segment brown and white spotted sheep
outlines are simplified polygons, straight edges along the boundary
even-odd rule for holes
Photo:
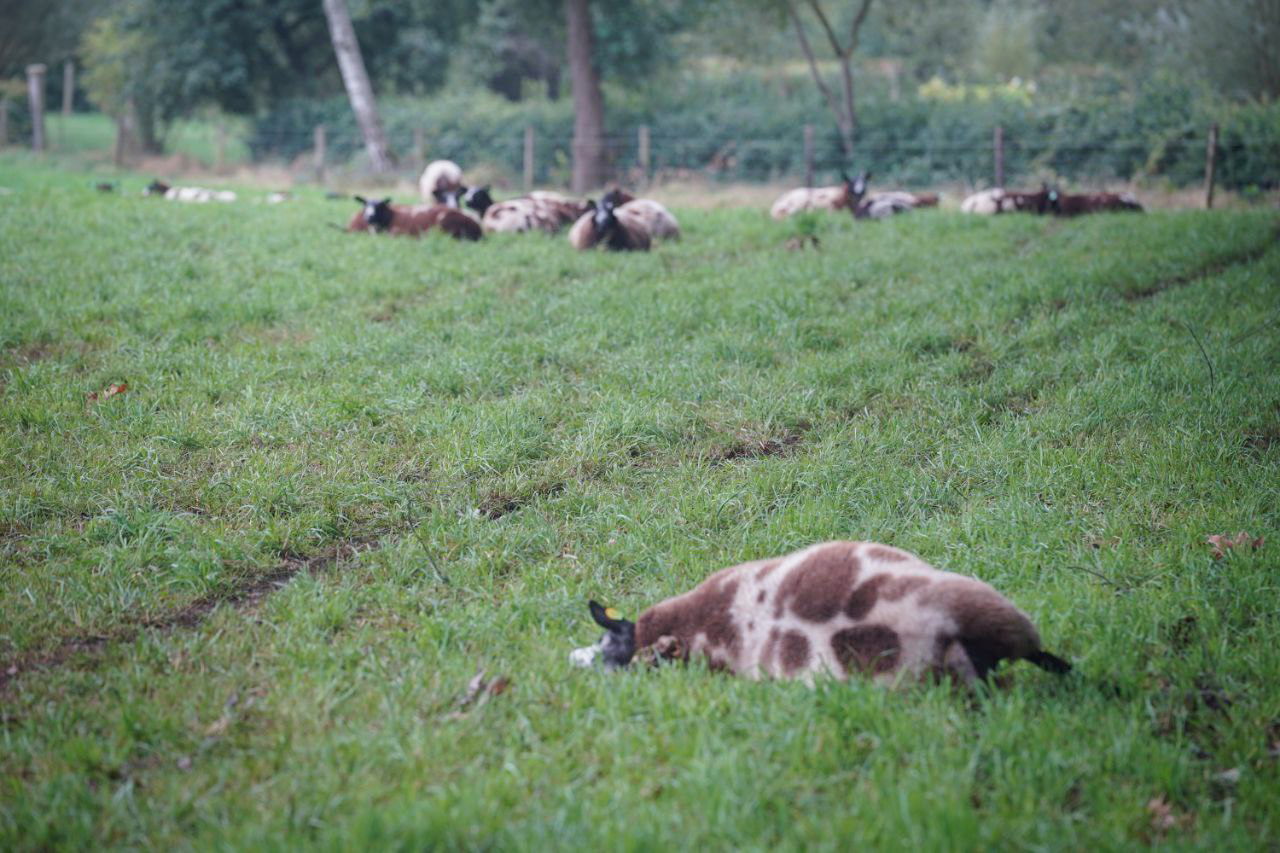
[[[855,210],[866,192],[867,182],[870,176],[864,172],[856,180],[841,172],[842,182],[838,185],[814,188],[806,187],[791,190],[779,197],[771,207],[770,214],[775,220],[781,220],[802,212],[812,210]]]
[[[617,206],[617,211],[632,216],[643,224],[651,239],[680,239],[680,228],[678,222],[666,207],[653,199],[633,199]]]
[[[842,680],[859,674],[885,684],[946,675],[966,685],[983,678],[1000,660],[1024,658],[1047,670],[1063,673],[1071,668],[1067,662],[1043,650],[1038,632],[1027,616],[990,586],[973,578],[936,569],[909,552],[876,543],[839,541],[815,545],[787,556],[755,561],[720,570],[691,591],[655,604],[632,623],[592,602],[592,615],[607,632],[598,645],[574,652],[574,663],[584,664],[599,654],[608,667],[624,666],[634,658],[704,658],[711,667],[749,678],[796,678],[810,682],[823,673]]]

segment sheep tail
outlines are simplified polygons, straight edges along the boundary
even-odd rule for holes
[[[1072,671],[1072,665],[1067,661],[1051,653],[1041,650],[1027,656],[1028,661],[1045,670],[1060,675],[1064,675]]]

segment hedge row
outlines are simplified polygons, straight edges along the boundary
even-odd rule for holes
[[[650,126],[652,170],[693,170],[724,180],[759,181],[798,176],[803,170],[802,126],[808,121],[818,128],[815,158],[820,180],[843,168],[869,169],[885,182],[922,185],[954,181],[982,185],[991,181],[993,128],[1004,126],[1007,180],[1014,183],[1052,177],[1077,182],[1161,178],[1180,186],[1202,180],[1207,127],[1216,121],[1221,127],[1218,172],[1221,184],[1230,189],[1273,188],[1280,185],[1280,103],[1226,103],[1193,86],[1171,78],[1149,79],[1134,89],[1094,82],[1084,93],[952,93],[951,97],[930,96],[928,86],[920,94],[896,101],[872,97],[860,104],[858,144],[854,162],[846,163],[828,113],[810,86],[795,85],[787,95],[752,75],[721,81],[694,80],[645,97],[609,92],[606,120],[610,163],[619,176],[637,167],[637,127]],[[416,127],[425,138],[428,158],[446,157],[472,167],[483,165],[512,177],[521,174],[524,127],[533,126],[536,136],[535,179],[540,183],[567,184],[573,118],[570,100],[511,103],[485,95],[455,95],[426,100],[388,99],[379,106],[393,147],[405,162],[411,161]],[[288,101],[255,121],[249,143],[255,157],[290,159],[310,150],[314,125],[326,124],[328,149],[335,160],[359,156],[359,135],[344,99]]]

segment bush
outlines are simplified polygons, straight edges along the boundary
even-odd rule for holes
[[[925,185],[957,181],[983,186],[992,180],[992,133],[998,124],[1005,128],[1006,180],[1011,184],[1054,178],[1080,184],[1158,177],[1181,186],[1202,180],[1206,129],[1215,120],[1221,124],[1220,180],[1227,189],[1280,186],[1280,103],[1229,104],[1215,98],[1207,91],[1172,76],[1156,76],[1132,88],[1113,77],[1051,81],[1046,85],[962,86],[928,83],[914,96],[892,101],[875,92],[860,100],[858,150],[854,163],[845,162],[836,131],[816,90],[805,77],[777,82],[746,72],[722,77],[689,78],[643,93],[607,90],[608,157],[615,174],[622,178],[637,165],[636,127],[647,123],[651,129],[651,167],[656,171],[693,170],[721,180],[756,181],[795,177],[803,172],[802,126],[808,121],[819,129],[815,152],[816,180],[830,181],[842,169],[870,169],[880,184]],[[488,94],[457,94],[428,100],[386,99],[380,108],[393,150],[403,157],[411,152],[415,127],[425,132],[428,159],[447,158],[512,177],[521,174],[524,126],[533,126],[536,136],[536,182],[567,183],[573,120],[570,100],[509,102]],[[345,99],[289,101],[256,120],[250,142],[254,156],[290,159],[311,149],[314,125],[325,123],[329,150],[335,159],[351,158],[360,148],[360,138]]]

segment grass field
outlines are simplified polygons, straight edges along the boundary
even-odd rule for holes
[[[116,127],[113,119],[101,113],[76,113],[66,117],[54,112],[46,118],[46,132],[51,156],[62,158],[87,158],[109,164],[113,154],[116,137]],[[189,120],[177,123],[165,134],[166,150],[169,155],[206,167],[214,167],[217,157],[217,125],[207,121]],[[249,151],[244,141],[244,130],[235,119],[226,119],[228,133],[224,155],[224,165],[230,167],[248,163]]]
[[[1269,212],[1165,213],[1062,221],[1016,216],[987,219],[930,211],[875,225],[834,216],[819,221],[820,251],[785,251],[789,230],[758,210],[678,211],[685,238],[646,255],[575,254],[562,239],[528,235],[465,245],[341,235],[323,225],[347,220],[355,206],[305,194],[296,204],[178,205],[113,194],[11,156],[0,168],[0,327],[0,847],[594,849],[1119,848],[1152,842],[1209,849],[1250,849],[1280,838],[1280,217]],[[723,566],[831,538],[879,539],[992,583],[1035,618],[1049,647],[1077,664],[1065,681],[1021,663],[976,697],[935,686],[888,691],[860,683],[747,683],[693,667],[615,674],[570,670],[567,651],[597,638],[584,603],[595,596],[632,615]],[[509,678],[509,689],[461,710],[458,701],[477,670]],[[1267,540],[1214,560],[1205,536],[1240,529]],[[124,380],[124,394],[87,399]]]

